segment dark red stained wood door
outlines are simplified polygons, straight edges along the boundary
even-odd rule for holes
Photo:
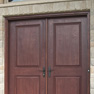
[[[50,66],[52,70],[51,75],[51,77],[48,77],[48,94],[87,94],[87,77],[88,67],[87,69],[88,63],[88,41],[87,24],[87,18],[85,17],[68,17],[64,18],[49,19],[48,22],[48,67]]]
[[[88,67],[89,57],[89,51],[88,32],[87,17],[83,16],[79,17],[72,17],[52,18],[29,20],[11,21],[9,27],[9,34],[8,32],[9,38],[9,51],[8,55],[9,59],[9,72],[8,70],[9,76],[9,85],[8,90],[9,88],[9,94],[89,94],[87,93],[88,77],[88,71],[89,65]],[[45,77],[43,77],[43,68],[44,66],[46,70]],[[49,68],[51,68],[51,75],[49,75]]]
[[[45,94],[46,85],[45,84],[45,78],[43,76],[42,70],[45,65],[45,20],[27,20],[25,21],[18,21],[10,22],[9,42],[10,45],[9,46],[9,94]]]

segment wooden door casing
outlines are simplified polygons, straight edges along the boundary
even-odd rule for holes
[[[56,93],[57,94],[61,94],[61,92],[67,94],[75,93],[80,94],[90,94],[90,73],[87,72],[88,68],[90,71],[90,56],[89,31],[89,12],[72,12],[68,13],[62,13],[48,14],[38,15],[24,16],[4,17],[6,18],[6,22],[5,43],[5,94],[33,93],[40,94],[38,93],[45,94],[52,94]],[[47,71],[49,70],[46,70],[46,76],[44,79],[42,74],[42,70],[45,65],[46,69],[48,69],[50,65],[52,70],[51,73],[51,77],[47,77]],[[33,50],[33,52],[29,52],[28,50],[23,52],[22,51],[26,48],[29,49],[33,49],[32,45],[28,42],[30,42],[34,45],[38,45],[36,48],[37,50]],[[37,56],[36,59],[32,59],[28,56],[30,55],[33,56],[33,54]],[[28,40],[25,40],[26,36],[29,36],[29,40],[30,41],[25,43],[27,44],[24,44],[24,41],[28,41]],[[19,55],[17,62],[13,65],[12,61],[16,61],[16,56]],[[38,23],[40,28],[40,33],[38,32],[38,28],[33,29],[35,28],[33,26],[37,27]],[[82,56],[84,56],[83,63],[86,65],[84,69],[83,68],[82,60]],[[66,47],[63,46],[64,43],[69,48],[66,54]],[[36,40],[32,40],[30,39],[31,35],[34,38],[35,35]],[[34,33],[29,31],[32,31],[31,28],[35,31],[37,31]],[[56,27],[55,25],[56,30],[54,29],[54,25],[52,25],[56,23]],[[40,42],[42,44],[39,44],[38,38],[39,36]],[[16,34],[15,31],[22,31]],[[69,41],[73,41],[71,46],[71,43],[72,42],[66,42],[64,41]],[[19,39],[15,39],[17,34]],[[17,48],[20,48],[17,50],[19,50],[17,54],[16,53]],[[25,55],[23,54],[25,53],[29,53],[29,55]],[[72,37],[71,33],[72,35],[76,29],[75,33]],[[72,51],[74,56],[70,55]],[[62,57],[62,56],[66,56],[67,53],[67,57],[63,58]],[[25,62],[21,63],[24,61],[29,62],[26,64]],[[26,34],[26,31],[30,32],[28,33],[30,34]],[[10,49],[11,45],[14,48]],[[79,55],[78,56],[80,50],[81,54]],[[35,52],[37,53],[38,52],[39,54],[36,55]],[[35,62],[36,63],[31,63],[31,61]],[[84,78],[82,74],[86,75],[85,76]],[[18,34],[22,34],[20,37]],[[74,40],[75,38],[78,38],[75,41]],[[64,54],[62,49],[62,48],[64,49]],[[86,33],[85,36],[82,34]],[[65,36],[62,37],[63,33]],[[25,47],[21,47],[24,45],[26,46]],[[20,57],[22,54],[23,58]],[[18,45],[16,49],[16,44]],[[72,58],[67,58],[70,56]],[[84,59],[85,59],[86,62],[85,64]],[[73,24],[71,26],[70,22],[71,23]],[[78,26],[79,27],[81,28],[79,30]],[[23,34],[21,33],[24,30]],[[75,45],[76,44],[76,48],[73,44]],[[19,53],[20,50],[22,53]],[[13,52],[15,53],[13,55],[12,51]],[[39,62],[40,59],[42,62]],[[18,43],[15,41],[19,41]],[[64,42],[58,41],[60,40]],[[84,43],[83,45],[82,47],[82,43]],[[30,45],[29,47],[26,45]],[[39,46],[39,50],[38,50],[38,46]],[[83,47],[83,51],[82,53],[82,49]],[[39,56],[40,58],[39,60],[38,58]],[[47,63],[47,67],[45,63]],[[65,32],[64,31],[67,31],[67,33]],[[42,54],[39,53],[40,51]],[[14,40],[14,42],[11,41]],[[55,32],[58,31],[60,32]],[[83,42],[82,40],[83,37]],[[86,42],[85,40],[86,37]],[[55,43],[58,42],[57,44]],[[61,62],[64,61],[63,63]],[[81,86],[80,88],[78,87]],[[37,88],[36,90],[34,89]]]

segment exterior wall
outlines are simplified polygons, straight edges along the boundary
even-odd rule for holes
[[[0,0],[0,4],[4,3],[3,2],[3,0]]]
[[[5,21],[4,16],[21,15],[30,15],[34,14],[49,13],[59,12],[74,11],[81,11],[90,10],[90,56],[91,54],[90,59],[91,72],[90,75],[91,73],[90,82],[91,94],[94,94],[94,0],[72,0],[74,1],[70,0],[47,0],[43,1],[36,1],[20,2],[10,3],[4,4],[0,4],[0,94],[4,94],[4,40],[5,36],[4,34],[5,28],[4,23]]]

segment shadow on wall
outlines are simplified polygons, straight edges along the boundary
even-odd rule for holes
[[[9,0],[9,2],[16,1],[25,1],[23,0]]]

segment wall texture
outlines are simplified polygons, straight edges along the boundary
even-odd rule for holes
[[[94,0],[48,0],[42,1],[44,0],[40,1],[42,0],[38,1],[34,1],[22,2],[17,2],[4,4],[0,4],[0,94],[4,94],[4,41],[5,37],[4,33],[5,29],[4,23],[5,21],[4,16],[21,15],[30,15],[34,14],[49,13],[59,12],[74,11],[81,11],[90,10],[90,61],[91,71],[90,75],[91,73],[90,82],[91,94],[94,94]]]

